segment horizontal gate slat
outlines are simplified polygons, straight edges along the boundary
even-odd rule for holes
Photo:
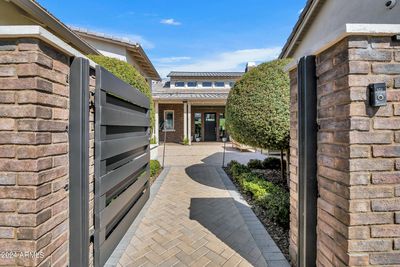
[[[110,73],[101,67],[100,66],[101,72],[100,88],[108,93],[112,94],[136,105],[144,108],[149,109],[150,103],[149,99],[144,95],[137,89],[133,91],[131,86],[119,79],[115,79],[115,76]]]
[[[100,247],[101,251],[100,258],[101,265],[104,265],[108,258],[112,253],[114,249],[118,243],[125,234],[128,229],[143,207],[148,199],[150,191],[147,186],[147,189],[137,202],[128,213],[113,232],[111,234],[104,242]]]
[[[105,208],[100,212],[100,228],[106,227],[115,217],[116,215],[130,203],[132,199],[136,197],[143,187],[149,178],[148,173],[140,176],[136,182],[129,186],[129,188],[125,190],[122,194],[115,199]]]
[[[116,126],[139,126],[148,127],[150,124],[149,116],[148,118],[143,112],[141,116],[138,112],[130,112],[111,108],[107,107],[101,107],[102,116],[101,119],[101,124],[103,125]]]
[[[101,159],[106,159],[126,152],[142,147],[148,145],[149,141],[149,137],[147,136],[140,136],[138,137],[134,137],[119,139],[115,139],[111,140],[101,141],[102,150]]]
[[[134,173],[144,166],[149,160],[149,156],[147,152],[146,154],[142,155],[138,158],[137,158],[130,162],[108,173],[100,178],[101,179],[100,184],[100,195],[104,194],[112,188],[117,185],[121,182],[127,177],[133,173]]]

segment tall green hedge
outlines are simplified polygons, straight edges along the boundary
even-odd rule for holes
[[[152,97],[151,89],[148,83],[145,79],[133,66],[128,63],[124,61],[113,58],[100,55],[89,55],[88,57],[98,64],[100,65],[112,73],[117,77],[129,84],[133,87],[136,88],[147,96],[150,100],[150,112],[151,128],[153,131],[154,127],[155,118],[154,107]]]
[[[226,122],[228,131],[232,138],[241,143],[260,148],[276,150],[284,150],[288,148],[289,144],[290,116],[289,106],[290,104],[290,83],[288,75],[283,69],[290,61],[286,59],[284,60],[276,60],[262,64],[243,75],[242,79],[238,81],[230,92],[227,103],[226,110]]]

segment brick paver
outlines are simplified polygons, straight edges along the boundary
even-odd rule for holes
[[[148,206],[138,224],[122,255],[119,259],[118,266],[268,266],[263,254],[266,247],[260,248],[247,224],[230,192],[226,187],[221,172],[221,168],[211,162],[206,163],[203,161],[213,157],[215,153],[221,153],[219,145],[199,146],[186,147],[173,145],[167,149],[168,155],[178,156],[168,161],[168,172],[158,192]]]

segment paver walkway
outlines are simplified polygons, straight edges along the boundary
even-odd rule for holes
[[[158,181],[160,188],[149,202],[129,232],[131,236],[125,238],[119,245],[120,256],[117,266],[288,266],[282,255],[273,242],[271,238],[247,205],[234,190],[234,187],[221,169],[222,156],[217,159],[216,155],[221,155],[221,144],[208,144],[189,147],[174,145],[168,145],[166,160],[168,166],[166,175]]]

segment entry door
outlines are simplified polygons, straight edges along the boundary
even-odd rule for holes
[[[204,118],[205,122],[204,123],[204,140],[207,141],[216,141],[216,113],[205,113]]]

